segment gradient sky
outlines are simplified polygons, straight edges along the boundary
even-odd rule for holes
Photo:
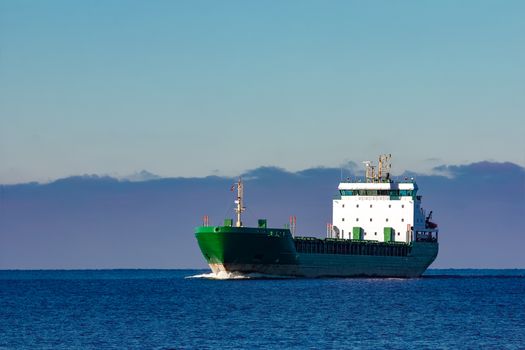
[[[338,166],[352,160],[376,159],[377,153],[393,153],[395,170],[424,171],[442,163],[455,164],[484,160],[507,161],[525,165],[525,1],[99,1],[0,1],[0,183],[44,181],[73,174],[95,173],[127,175],[143,168],[163,176],[231,175],[266,164],[296,170],[314,166]]]

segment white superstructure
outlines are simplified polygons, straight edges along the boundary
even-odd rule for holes
[[[416,239],[414,234],[421,236],[427,236],[433,233],[437,234],[437,226],[430,222],[430,218],[421,207],[421,196],[417,195],[418,187],[414,180],[410,179],[400,182],[391,181],[388,171],[390,167],[389,162],[390,156],[380,156],[379,171],[375,174],[375,167],[371,166],[370,162],[366,162],[366,182],[341,182],[338,187],[341,198],[333,199],[333,214],[332,229],[328,232],[331,238],[362,240],[398,242],[409,243]]]

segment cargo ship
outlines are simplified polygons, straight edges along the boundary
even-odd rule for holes
[[[242,179],[238,180],[232,188],[237,190],[235,201],[236,221],[225,219],[222,226],[210,226],[208,217],[204,216],[203,225],[196,228],[195,235],[202,254],[215,274],[222,272],[246,274],[257,273],[271,276],[318,277],[381,277],[414,278],[422,275],[438,254],[438,225],[432,221],[432,210],[428,215],[421,205],[422,198],[415,180],[406,178],[400,181],[392,180],[390,174],[390,155],[381,155],[377,167],[367,160],[364,179],[340,181],[338,188],[339,193],[333,200],[332,222],[327,225],[326,238],[295,236],[296,220],[294,216],[284,228],[270,228],[265,219],[259,219],[257,227],[244,227],[241,214],[245,211],[244,202],[244,185]]]

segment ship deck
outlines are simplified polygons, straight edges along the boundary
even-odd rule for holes
[[[298,253],[315,254],[330,254],[353,255],[384,256],[394,256],[405,257],[409,255],[412,249],[412,245],[401,242],[385,242],[358,240],[336,239],[321,239],[310,237],[294,237],[295,248]]]

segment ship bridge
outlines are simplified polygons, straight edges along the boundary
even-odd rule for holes
[[[372,183],[350,182],[343,182],[339,184],[338,189],[341,196],[416,196],[418,188],[417,184],[414,182],[394,182]]]
[[[399,182],[395,182],[390,179],[390,173],[389,156],[380,156],[379,171],[375,171],[375,167],[369,162],[364,162],[366,166],[366,177],[364,182],[341,182],[338,187],[340,196],[333,200],[333,215],[331,228],[328,232],[328,236],[332,238],[389,242],[409,243],[421,237],[432,239],[437,239],[437,225],[430,223],[425,211],[421,206],[422,197],[418,194],[418,186],[413,179]]]

